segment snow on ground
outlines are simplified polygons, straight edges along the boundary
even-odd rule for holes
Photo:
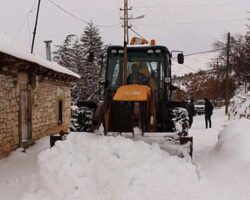
[[[20,199],[20,195],[29,188],[29,184],[34,182],[37,177],[38,168],[37,157],[39,153],[49,148],[48,137],[44,137],[44,138],[40,140],[33,146],[26,151],[26,153],[21,152],[19,149],[11,154],[11,156],[0,160],[0,200],[16,200]]]
[[[205,129],[200,133],[208,135],[204,137],[199,133],[198,128],[192,131],[196,143],[194,148],[195,152],[194,161],[198,166],[201,178],[207,180],[206,187],[210,187],[212,193],[216,193],[216,199],[239,200],[248,200],[250,196],[250,191],[249,187],[250,179],[249,171],[250,163],[250,136],[248,130],[250,130],[250,120],[246,119],[235,120],[230,122],[226,121],[227,117],[222,117],[225,109],[220,109],[212,116],[213,128],[209,129]],[[200,116],[197,118],[204,118],[204,116]],[[193,120],[201,121],[196,118]]]
[[[250,127],[250,121],[246,119],[236,120],[229,123],[225,117],[223,109],[217,109],[212,117],[212,128],[205,129],[204,115],[194,116],[194,123],[190,133],[194,138],[194,156],[192,162],[170,155],[162,150],[156,145],[151,146],[142,142],[137,142],[121,137],[110,137],[90,135],[85,133],[71,133],[65,142],[58,141],[54,147],[50,149],[48,138],[44,138],[24,153],[17,151],[7,158],[0,161],[0,199],[9,200],[19,199],[24,200],[76,200],[80,199],[95,200],[115,200],[132,199],[137,200],[146,199],[151,200],[155,199],[182,200],[190,199],[215,200],[248,200],[250,195],[250,176],[248,172],[250,165],[250,136],[247,131]]]
[[[154,200],[157,194],[157,199],[181,199],[185,196],[190,196],[195,198],[198,195],[192,193],[198,189],[199,183],[195,166],[183,159],[174,156],[170,156],[165,152],[160,150],[158,145],[151,146],[143,142],[133,142],[132,140],[121,137],[112,137],[98,136],[79,133],[69,135],[67,142],[58,142],[56,147],[41,153],[39,157],[40,170],[38,187],[22,199],[49,199],[53,200],[58,199],[80,199],[84,198],[91,199],[150,199]]]

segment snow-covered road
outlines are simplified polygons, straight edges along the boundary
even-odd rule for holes
[[[120,137],[95,137],[83,133],[79,134],[71,134],[66,141],[57,143],[55,148],[49,149],[48,137],[42,139],[24,153],[17,151],[7,158],[0,160],[0,200],[73,200],[83,199],[92,200],[117,200],[130,199],[139,200],[143,199],[172,200],[200,199],[205,200],[220,200],[224,199],[231,200],[248,200],[250,196],[250,190],[248,186],[250,182],[250,138],[247,132],[250,128],[250,120],[238,120],[230,123],[228,128],[224,129],[229,123],[224,116],[224,109],[215,110],[212,117],[213,127],[209,129],[205,129],[204,115],[195,116],[193,126],[189,133],[194,136],[194,156],[192,162],[174,156],[170,156],[156,145],[151,146],[142,142],[136,142]],[[218,135],[220,138],[218,143]]]

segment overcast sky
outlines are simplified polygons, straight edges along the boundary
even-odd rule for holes
[[[212,42],[223,39],[223,35],[228,32],[235,33],[244,33],[246,30],[246,23],[250,24],[247,18],[250,18],[250,1],[248,0],[184,0],[128,0],[133,9],[129,14],[135,16],[146,15],[143,19],[131,21],[134,30],[141,35],[148,39],[155,38],[158,44],[166,45],[171,50],[183,50],[185,54],[209,50],[212,48]],[[34,52],[44,57],[45,53],[43,40],[53,40],[53,45],[61,44],[66,35],[71,34],[81,34],[83,29],[87,25],[82,21],[91,21],[98,26],[102,37],[105,44],[122,44],[123,34],[120,18],[122,14],[119,9],[123,6],[123,0],[41,0],[41,5],[35,47]],[[13,41],[24,44],[30,48],[36,12],[36,8],[38,0],[0,0],[0,32],[13,38]],[[59,9],[55,4],[57,5],[81,19],[77,19]],[[136,35],[131,31],[130,36]]]

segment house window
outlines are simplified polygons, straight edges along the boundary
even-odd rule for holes
[[[63,102],[64,101],[60,100],[58,102],[58,124],[62,124],[63,122]]]

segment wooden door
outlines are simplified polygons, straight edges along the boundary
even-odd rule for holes
[[[30,92],[26,90],[21,90],[20,97],[20,115],[21,135],[20,140],[21,138],[21,143],[24,143],[30,140],[31,138],[31,126],[30,122],[31,116],[30,107]]]

